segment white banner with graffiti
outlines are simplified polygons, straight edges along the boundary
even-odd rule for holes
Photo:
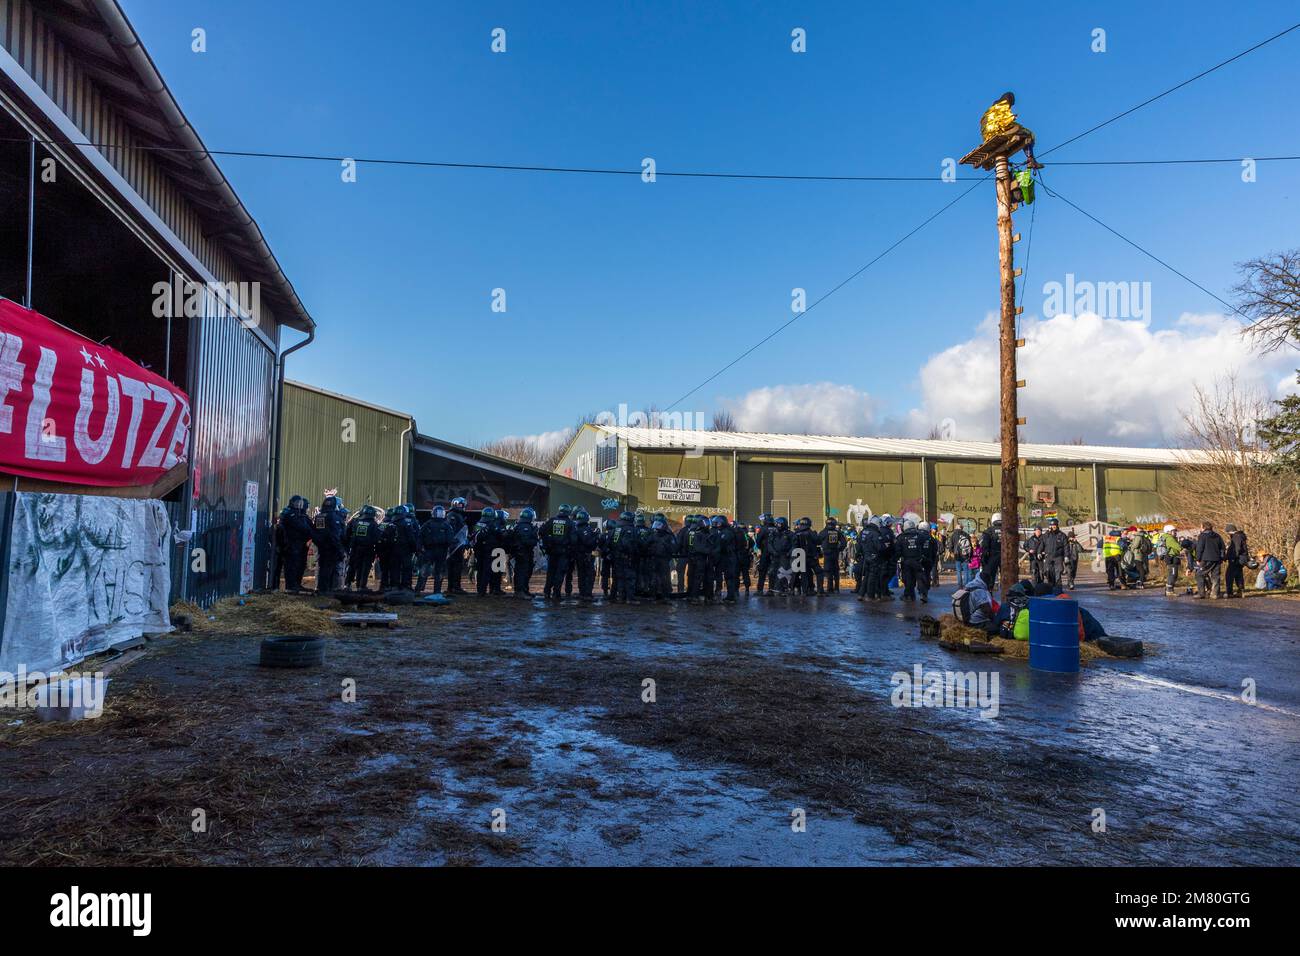
[[[170,524],[161,501],[20,492],[16,497],[9,551],[6,557],[7,588],[3,632],[0,636],[0,671],[16,673],[20,667],[48,672],[69,666],[105,648],[170,626],[168,613]]]

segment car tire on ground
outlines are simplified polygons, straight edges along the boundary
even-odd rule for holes
[[[1098,638],[1097,645],[1104,651],[1112,656],[1124,658],[1133,658],[1142,657],[1144,652],[1142,640],[1107,635]]]
[[[322,665],[324,661],[325,642],[321,636],[275,636],[265,638],[261,644],[259,664],[264,667],[285,668],[305,668]]]

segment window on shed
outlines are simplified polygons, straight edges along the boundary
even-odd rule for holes
[[[596,471],[601,472],[616,468],[618,464],[618,445],[617,440],[599,442],[595,448],[596,460]]]

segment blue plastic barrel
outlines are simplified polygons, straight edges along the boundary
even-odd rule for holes
[[[1079,671],[1080,661],[1078,626],[1078,601],[1053,598],[1029,598],[1029,663],[1033,669],[1062,673],[1075,673]]]

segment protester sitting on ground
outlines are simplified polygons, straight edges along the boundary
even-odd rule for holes
[[[1259,562],[1261,567],[1259,579],[1262,583],[1262,588],[1266,590],[1276,590],[1284,587],[1287,579],[1287,569],[1277,557],[1266,552]]]
[[[983,630],[992,635],[997,635],[999,628],[998,617],[999,607],[992,597],[982,576],[975,573],[966,586],[969,596],[970,617],[969,626]]]

